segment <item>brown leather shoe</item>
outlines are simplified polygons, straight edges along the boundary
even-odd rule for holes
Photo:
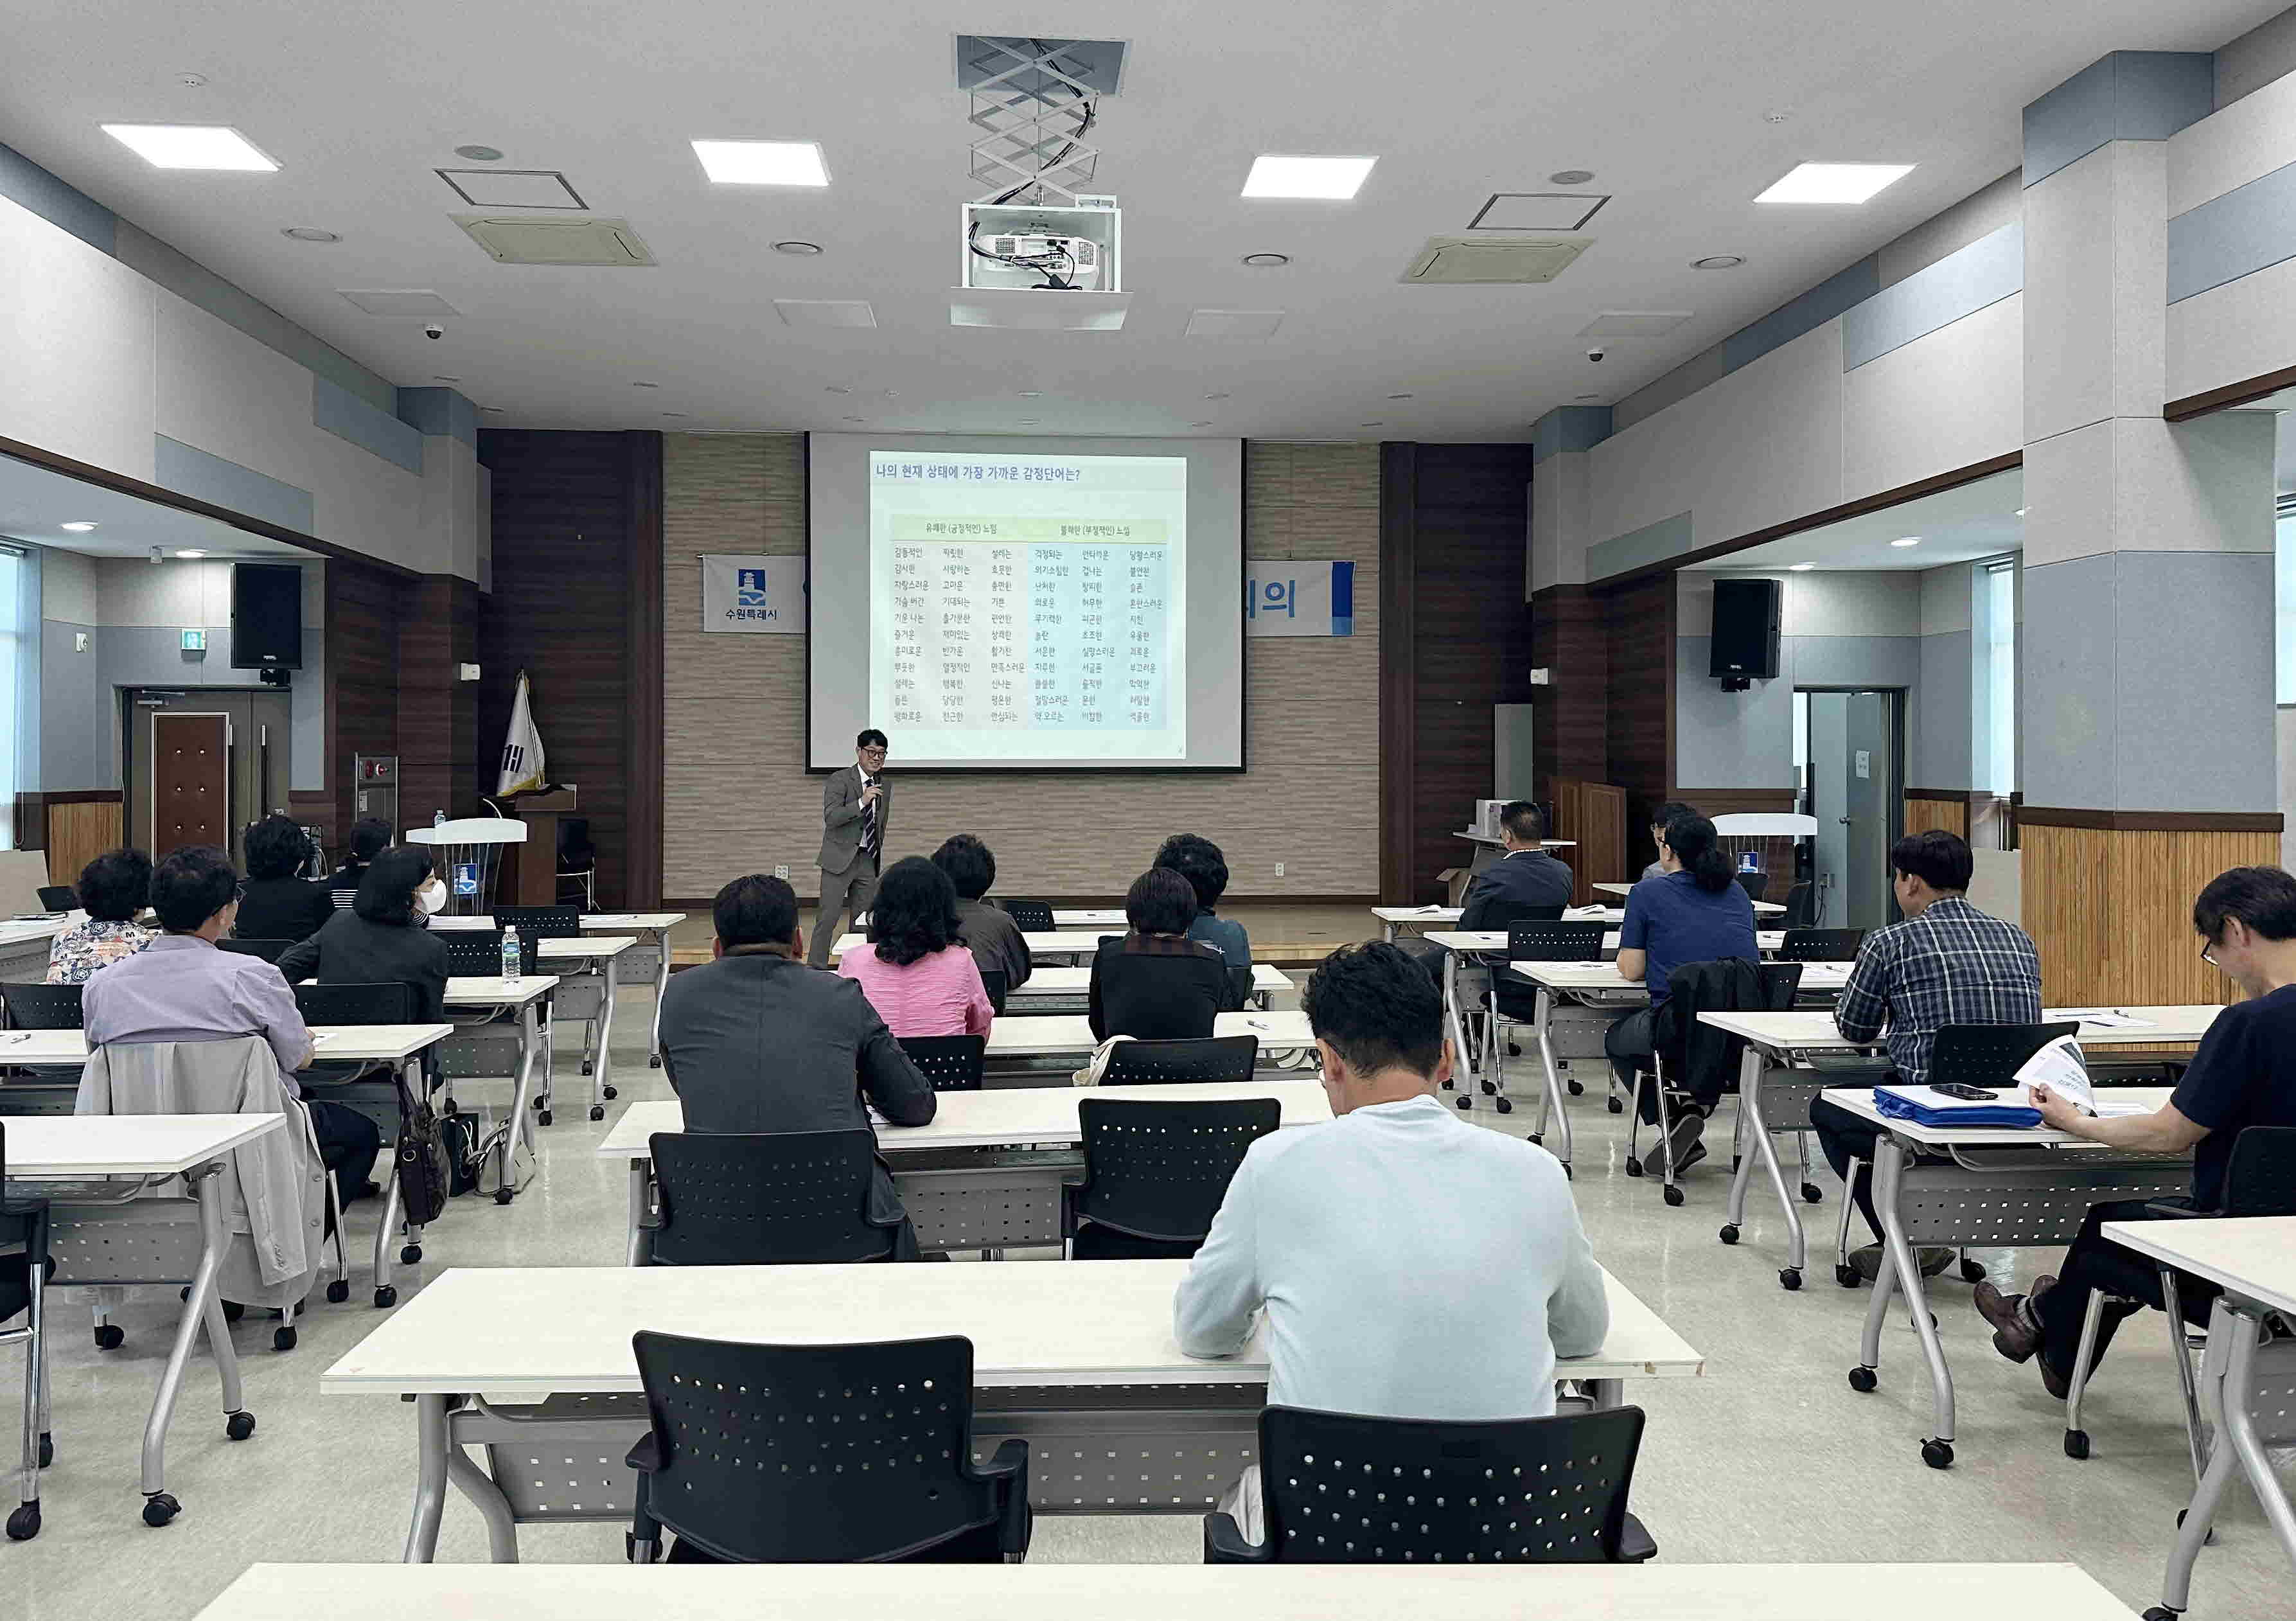
[[[1994,1328],[1993,1343],[1997,1353],[2014,1362],[2022,1363],[2033,1358],[2040,1339],[2039,1326],[2030,1312],[2030,1296],[2003,1295],[1988,1279],[1977,1284],[1972,1295],[1978,1312]]]

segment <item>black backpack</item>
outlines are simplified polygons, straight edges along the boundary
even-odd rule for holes
[[[406,1221],[415,1227],[436,1222],[454,1190],[454,1166],[440,1119],[427,1101],[415,1105],[411,1113],[403,1112],[396,1150],[396,1164]]]

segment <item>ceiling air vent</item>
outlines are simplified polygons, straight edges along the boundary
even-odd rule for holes
[[[1403,283],[1417,284],[1541,284],[1553,281],[1594,243],[1592,236],[1553,235],[1498,240],[1486,238],[1447,236],[1431,238],[1398,279]]]
[[[562,219],[480,214],[452,214],[448,216],[497,262],[512,264],[636,267],[654,266],[658,261],[624,218]]]

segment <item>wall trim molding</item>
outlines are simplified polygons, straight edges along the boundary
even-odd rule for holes
[[[45,804],[123,802],[123,790],[116,788],[83,790],[29,790],[19,798],[36,795]]]
[[[1670,573],[1792,535],[1886,509],[1922,497],[1959,487],[2023,465],[2021,448],[1733,538],[1590,582],[1608,590],[1655,574]]]
[[[2015,817],[2020,827],[2048,826],[2115,831],[2282,832],[2284,819],[2282,812],[2198,812],[2102,810],[2018,805]]]
[[[1797,793],[1791,787],[1740,787],[1672,786],[1667,789],[1666,798],[1694,805],[1710,819],[1716,815],[1756,812],[1792,812]]]
[[[1935,801],[1966,804],[1976,791],[1964,788],[1931,788],[1908,786],[1901,790],[1902,797],[1910,800]]]
[[[2163,407],[2163,417],[2171,422],[2181,421],[2249,402],[2279,391],[2296,383],[2296,366],[2290,366],[2166,402]]]

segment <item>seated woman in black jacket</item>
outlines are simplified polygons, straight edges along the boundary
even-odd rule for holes
[[[326,886],[295,876],[311,851],[308,834],[288,816],[275,814],[250,826],[244,837],[247,876],[232,933],[239,939],[303,941],[316,932],[334,912],[332,897]]]
[[[1194,889],[1181,873],[1160,867],[1140,876],[1127,893],[1126,915],[1131,930],[1123,937],[1103,939],[1095,953],[1089,983],[1088,1020],[1095,1041],[1117,1033],[1144,1040],[1201,1038],[1213,1034],[1215,1016],[1229,1005],[1227,967],[1218,947],[1186,937],[1199,910]]]
[[[402,847],[383,851],[367,866],[349,911],[332,911],[324,927],[283,953],[276,965],[291,985],[310,977],[324,984],[403,983],[413,992],[410,1018],[416,1023],[443,1023],[443,997],[449,969],[445,941],[416,926],[416,893],[432,871],[430,855],[416,847]]]

